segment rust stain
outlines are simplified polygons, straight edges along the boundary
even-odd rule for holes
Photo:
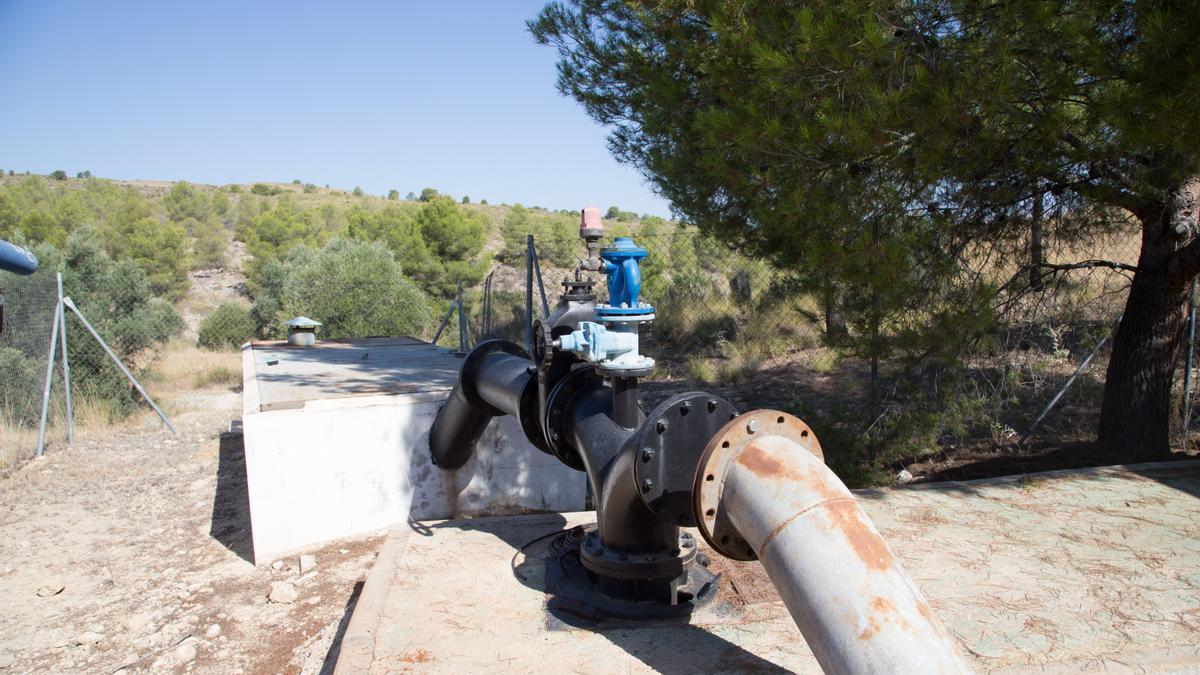
[[[896,623],[901,629],[908,630],[912,627],[900,613],[893,602],[887,598],[876,596],[869,602],[869,613],[867,621],[867,626],[859,635],[859,639],[864,641],[873,638],[886,623]]]
[[[880,536],[872,530],[861,514],[861,509],[856,501],[834,500],[826,503],[825,509],[833,523],[834,527],[841,531],[864,564],[871,570],[883,571],[893,568],[894,558]]]
[[[936,625],[937,622],[931,608],[924,602],[917,602],[917,611],[929,622]]]
[[[737,456],[736,461],[748,470],[762,478],[772,480],[789,480],[803,483],[805,488],[820,498],[820,505],[830,517],[834,527],[842,532],[858,556],[870,570],[879,571],[891,569],[894,564],[894,558],[880,536],[872,530],[853,496],[829,481],[818,471],[806,472],[797,471],[796,467],[781,461],[755,443],[751,443]],[[767,542],[790,522],[794,517],[789,519],[768,536]]]
[[[433,656],[428,650],[422,649],[417,649],[417,650],[406,652],[399,657],[399,661],[405,663],[426,663],[433,660]]]
[[[795,472],[793,467],[780,461],[769,454],[756,444],[751,442],[737,457],[736,461],[758,476],[770,479],[783,479],[800,480],[805,477]]]

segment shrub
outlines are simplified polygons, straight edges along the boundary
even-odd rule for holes
[[[226,302],[220,305],[211,313],[202,320],[199,326],[197,344],[202,348],[213,350],[236,348],[253,338],[255,333],[255,323],[248,308],[234,303]]]
[[[303,187],[303,193],[308,194],[312,194],[317,192],[317,185],[310,183],[306,183]]]
[[[201,221],[207,219],[213,209],[211,200],[189,183],[181,181],[174,184],[168,193],[164,196],[162,201],[169,219],[176,222],[181,222],[189,218]]]
[[[284,316],[306,315],[324,323],[320,334],[331,337],[360,337],[386,335],[421,335],[432,320],[428,301],[419,288],[403,274],[391,251],[383,243],[336,239],[320,250],[298,247],[288,258],[281,304]]]
[[[196,269],[223,267],[226,261],[225,254],[229,239],[227,231],[222,224],[214,219],[210,219],[200,223],[196,223],[192,231],[194,238],[194,261]]]
[[[388,191],[387,199],[393,201],[399,201],[399,194],[398,190],[392,189]]]
[[[364,195],[364,192],[361,187],[357,186],[353,189],[353,195],[357,197],[360,197]]]
[[[428,202],[430,201],[439,194],[436,189],[427,187],[422,190],[419,196],[419,200],[423,202]]]
[[[49,175],[49,177],[55,180],[61,181],[65,181],[68,177],[65,171],[61,170],[56,170]]]
[[[282,190],[277,187],[263,183],[255,183],[251,188],[251,193],[262,196],[272,196],[280,194]]]
[[[0,419],[15,426],[31,428],[35,427],[40,417],[36,393],[42,389],[36,360],[28,357],[21,351],[11,347],[0,347]]]

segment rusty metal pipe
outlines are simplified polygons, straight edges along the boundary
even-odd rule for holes
[[[949,635],[850,491],[822,461],[816,439],[801,421],[773,411],[759,411],[738,417],[717,436],[701,464],[696,484],[703,495],[696,500],[705,521],[700,530],[720,550],[740,559],[759,558],[824,671],[832,673],[961,673],[970,671]],[[791,421],[803,426],[803,436],[797,436],[794,423],[786,432],[782,429]]]

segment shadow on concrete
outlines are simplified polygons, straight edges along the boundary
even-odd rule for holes
[[[585,630],[598,634],[658,672],[669,674],[741,672],[783,673],[789,671],[701,627],[690,624],[688,616],[643,621],[618,619],[594,622],[557,607],[551,597],[547,603],[548,624],[553,630]],[[512,566],[514,581],[535,590],[547,593],[546,565],[555,563],[547,557],[547,549],[555,537],[566,530],[566,519],[558,512],[525,516],[458,520],[427,526],[416,521],[408,524],[420,536],[435,536],[438,529],[449,528],[482,532],[495,536],[513,549]]]
[[[213,502],[210,531],[210,536],[247,562],[254,563],[250,509],[248,492],[243,437],[240,433],[226,433],[220,439],[216,489]]]
[[[688,623],[659,629],[651,628],[628,628],[608,630],[591,629],[645,664],[652,670],[666,675],[704,673],[788,673],[792,672],[733,643],[700,627]]]
[[[346,631],[364,586],[364,582],[357,582],[354,586],[351,594],[346,603],[343,614],[334,637],[325,657],[319,675],[333,675],[340,653],[341,645]]]

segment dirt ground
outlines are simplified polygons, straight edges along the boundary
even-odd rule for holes
[[[82,434],[71,448],[56,447],[0,482],[0,672],[75,672],[316,673],[331,670],[346,622],[381,541],[377,536],[338,542],[315,551],[316,567],[301,574],[298,557],[256,566],[249,561],[249,518],[240,435],[225,432],[238,413],[240,394],[228,389],[196,393],[172,403],[178,439],[145,418],[140,428]]]

